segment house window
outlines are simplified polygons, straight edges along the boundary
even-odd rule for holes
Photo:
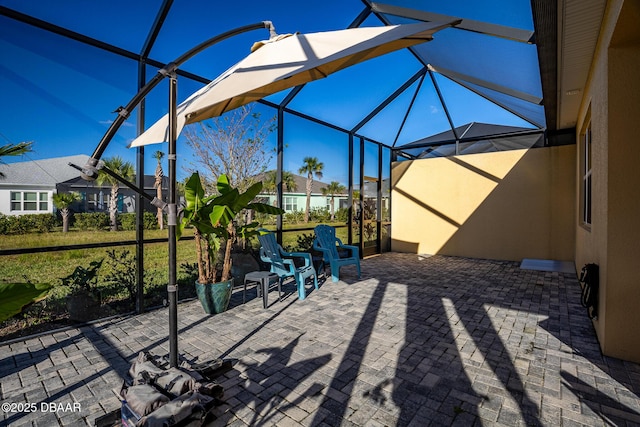
[[[39,193],[39,210],[42,211],[48,211],[48,194],[46,193]]]
[[[297,197],[284,197],[283,200],[284,206],[284,210],[288,212],[294,211],[298,211],[297,204]]]
[[[581,156],[581,176],[582,180],[581,185],[581,223],[588,228],[591,226],[592,200],[592,132],[590,114],[581,134],[580,148]]]
[[[21,205],[22,197],[22,193],[20,192],[11,192],[10,196],[11,200],[11,210],[13,211],[17,211],[22,210],[22,203]]]
[[[95,212],[97,207],[97,194],[95,193],[83,193],[83,197],[85,204],[87,212]]]
[[[28,211],[37,211],[38,206],[37,201],[37,196],[38,196],[36,192],[24,192],[23,195],[24,200],[23,201],[23,210]]]
[[[48,211],[49,205],[48,199],[49,197],[47,192],[10,192],[11,207],[11,211]]]

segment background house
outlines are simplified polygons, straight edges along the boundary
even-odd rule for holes
[[[20,162],[0,165],[0,171],[5,175],[4,179],[0,179],[0,213],[7,215],[15,215],[49,213],[54,213],[56,210],[52,200],[54,193],[77,192],[82,196],[80,200],[72,205],[71,209],[75,212],[107,212],[111,188],[108,182],[99,187],[95,182],[86,181],[81,178],[77,170],[69,166],[69,163],[84,165],[90,156],[84,155],[69,156],[32,161]],[[135,193],[124,186],[120,186],[118,200],[118,211],[122,213],[135,212]],[[144,190],[151,195],[157,194],[154,188],[155,177],[150,175],[144,175]],[[156,208],[150,206],[149,202],[145,201],[144,207],[146,211],[155,212]],[[166,176],[163,180],[163,189],[167,189]]]
[[[306,208],[306,177],[298,175],[292,174],[295,182],[295,189],[288,190],[287,187],[283,188],[283,208],[288,214],[295,211],[304,212]],[[311,210],[318,208],[330,210],[331,206],[331,196],[323,194],[322,189],[327,187],[330,184],[318,180],[314,178],[312,185],[312,189],[310,203]],[[336,194],[334,197],[334,208],[336,211],[341,208],[348,208],[348,195],[345,190],[345,194]],[[264,191],[260,196],[265,203],[275,205],[277,197],[275,192],[269,193]],[[258,176],[258,181],[266,179],[264,173]]]

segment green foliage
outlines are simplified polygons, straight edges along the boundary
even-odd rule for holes
[[[295,211],[285,213],[284,216],[284,221],[288,223],[294,223],[296,224],[304,221],[304,217],[305,217],[304,211],[299,211],[295,210]]]
[[[272,215],[260,213],[256,213],[255,219],[261,226],[270,225],[275,225],[276,223],[276,217]]]
[[[315,207],[310,210],[310,220],[314,222],[329,222],[331,218],[331,217],[330,213],[328,209],[324,207]]]
[[[119,215],[120,226],[122,230],[136,230],[136,213],[124,213]],[[158,224],[156,215],[150,212],[143,212],[143,229],[148,230],[158,229]]]
[[[102,230],[109,226],[109,218],[108,214],[101,212],[96,212],[94,213],[76,213],[74,216],[75,221],[74,223],[77,228],[84,231],[89,230]]]
[[[58,224],[56,217],[52,214],[27,214],[19,216],[11,216],[0,214],[0,234],[4,235],[15,234],[25,234],[31,232],[40,232],[40,233],[52,231]]]
[[[46,297],[52,286],[48,284],[16,283],[0,283],[0,322],[5,320],[23,311],[25,307]]]
[[[18,156],[32,151],[32,147],[33,141],[27,142],[22,142],[15,144],[10,143],[2,146],[0,146],[0,164],[4,164],[2,158],[6,156]],[[4,174],[0,171],[0,179],[4,178]]]
[[[80,200],[81,198],[80,194],[76,192],[69,193],[59,193],[53,194],[53,203],[56,208],[61,209],[67,209],[76,201]]]
[[[296,247],[290,249],[290,251],[301,252],[310,252],[313,247],[313,243],[315,236],[313,233],[309,234],[304,233],[297,235],[296,242]]]
[[[197,263],[191,263],[185,262],[180,264],[180,268],[177,280],[179,286],[192,285],[195,283],[198,278],[198,268]]]
[[[339,208],[335,213],[335,220],[339,222],[346,223],[348,222],[349,216],[349,209],[347,208]]]
[[[56,217],[52,214],[31,214],[20,216],[23,217],[28,217],[32,225],[32,229],[40,233],[51,232],[58,224]]]
[[[262,189],[262,183],[258,182],[250,186],[246,191],[241,193],[238,189],[231,186],[226,175],[220,175],[217,184],[218,196],[205,196],[205,191],[197,171],[188,180],[185,185],[185,195],[186,205],[183,212],[183,218],[178,228],[178,238],[187,226],[193,226],[196,230],[196,246],[200,255],[198,259],[199,271],[203,271],[204,276],[199,278],[200,283],[209,283],[229,280],[231,272],[231,248],[237,237],[246,240],[258,234],[258,222],[253,222],[249,224],[238,224],[237,218],[242,211],[251,210],[260,213],[275,215],[283,213],[283,210],[264,203],[252,202]],[[217,271],[219,262],[217,253],[224,246],[224,255],[222,263],[222,273],[219,280]],[[200,249],[204,242],[204,250]]]
[[[6,282],[50,282],[55,285],[44,300],[31,305],[17,315],[0,323],[0,341],[21,334],[26,335],[40,331],[44,328],[57,328],[67,324],[69,316],[66,304],[66,297],[69,293],[69,288],[60,284],[60,277],[67,276],[79,265],[87,266],[92,261],[98,261],[104,258],[104,262],[97,275],[97,279],[93,289],[99,292],[102,301],[106,303],[101,305],[99,316],[105,316],[132,311],[128,293],[123,286],[111,287],[105,281],[108,247],[48,252],[45,257],[40,253],[3,256],[0,263],[0,275]],[[87,243],[104,242],[106,247],[109,242],[134,239],[134,231],[125,231],[114,233],[93,231],[66,233],[55,231],[46,235],[4,236],[0,238],[5,248],[12,248],[42,246],[39,242],[43,242],[47,246],[62,246],[74,243]],[[160,306],[167,297],[168,270],[167,266],[168,248],[166,242],[145,244],[144,259],[145,264],[144,285],[144,307]],[[179,270],[177,280],[179,287],[179,299],[195,298],[195,276]],[[195,261],[195,249],[192,240],[177,241],[177,257],[178,264]],[[166,238],[166,231],[152,230],[145,233],[147,238]],[[135,254],[134,245],[115,248],[119,250],[127,249]],[[25,245],[20,245],[20,241],[25,241]]]
[[[104,277],[104,283],[118,292],[123,286],[128,293],[128,298],[131,303],[135,303],[137,286],[136,263],[135,257],[128,249],[117,253],[115,249],[107,250],[107,263],[105,266],[106,273]]]

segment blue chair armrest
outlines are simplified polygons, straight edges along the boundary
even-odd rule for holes
[[[259,255],[262,261],[266,263],[271,263],[271,259],[267,257],[265,253],[264,248],[261,247],[259,251]]]
[[[298,258],[303,258],[305,263],[305,267],[312,265],[312,260],[311,255],[310,253],[302,252],[282,252],[283,257],[284,256]]]

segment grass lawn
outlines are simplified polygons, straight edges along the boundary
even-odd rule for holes
[[[0,236],[0,250],[45,247],[54,247],[98,243],[105,243],[105,247],[86,249],[77,249],[18,255],[4,255],[0,257],[0,276],[4,282],[18,282],[49,283],[55,286],[45,300],[32,306],[23,313],[0,324],[0,341],[69,323],[64,300],[69,290],[62,285],[60,279],[69,275],[79,266],[87,268],[92,261],[105,260],[98,273],[98,285],[103,295],[102,313],[96,313],[96,317],[131,311],[134,307],[128,300],[128,292],[123,286],[119,289],[104,283],[110,272],[108,250],[114,250],[118,255],[127,250],[131,257],[131,269],[135,270],[135,245],[108,247],[109,243],[135,240],[135,231],[71,231],[67,233],[58,232]],[[168,246],[166,242],[144,244],[145,306],[158,306],[166,297],[166,288],[168,280]],[[195,264],[196,251],[193,240],[180,240],[177,245],[177,254],[179,298],[195,297],[194,276],[183,264]],[[283,235],[283,246],[298,250],[298,235],[312,236],[316,223],[302,224],[286,224]],[[167,230],[145,230],[145,239],[167,238]],[[337,229],[337,234],[346,244],[348,228],[342,227]],[[310,228],[303,231],[287,231],[287,229]],[[186,236],[191,236],[191,231],[187,230]]]

